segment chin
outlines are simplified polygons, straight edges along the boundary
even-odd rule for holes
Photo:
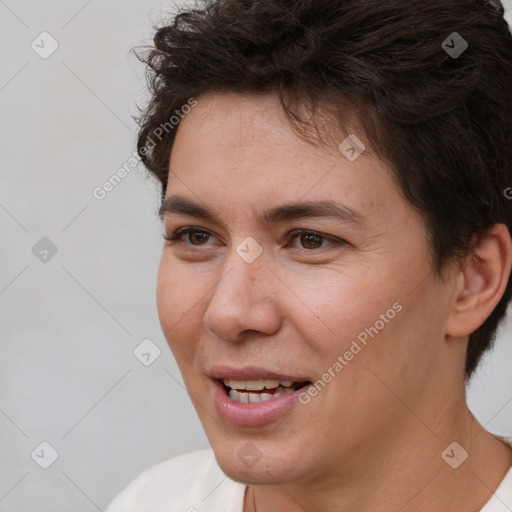
[[[218,465],[229,478],[239,483],[254,485],[267,485],[287,483],[296,479],[301,471],[300,458],[296,461],[294,457],[288,457],[282,448],[276,447],[273,443],[261,441],[241,441],[235,442],[229,440],[221,445],[212,445]],[[257,444],[262,449],[256,448]]]

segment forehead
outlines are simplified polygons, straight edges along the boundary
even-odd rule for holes
[[[228,172],[233,183],[256,185],[257,181],[263,176],[268,186],[285,184],[291,187],[296,183],[317,175],[326,175],[333,166],[357,169],[357,163],[347,160],[340,151],[339,144],[343,144],[348,134],[339,134],[332,121],[327,123],[325,118],[319,118],[316,128],[307,126],[307,136],[301,137],[293,128],[276,95],[254,95],[231,93],[210,93],[199,98],[197,104],[180,122],[171,153],[170,172],[177,172],[184,167],[207,173],[203,177],[212,180],[220,178]],[[370,166],[377,164],[384,169],[382,162],[372,156],[371,150],[367,143],[361,158]],[[350,135],[349,140],[358,140],[362,144],[363,135],[359,132]],[[321,132],[321,144],[314,132],[318,128]]]
[[[312,154],[316,151],[338,155],[338,145],[349,133],[341,133],[333,114],[321,108],[316,111],[314,125],[306,104],[298,107],[301,118],[300,126],[305,129],[305,136],[301,138],[293,128],[289,118],[284,111],[277,94],[244,94],[231,92],[209,93],[199,98],[193,110],[182,119],[179,126],[177,139],[192,136],[206,138],[203,143],[211,142],[220,147],[232,148],[236,145],[246,147],[269,144],[266,151],[270,152],[270,144],[275,148],[280,147],[280,153],[285,157],[287,145],[303,149],[302,153]],[[347,110],[344,116],[347,120],[347,125],[353,125],[355,132],[361,132],[356,116]],[[371,148],[366,147],[367,154],[371,154]]]
[[[241,215],[245,209],[264,211],[279,204],[330,200],[362,214],[384,218],[409,214],[410,207],[393,180],[389,167],[372,152],[368,145],[354,158],[344,152],[347,134],[341,134],[333,127],[330,133],[326,124],[322,125],[326,139],[333,142],[328,146],[315,144],[299,136],[291,126],[276,95],[256,96],[228,93],[216,93],[200,97],[197,104],[180,122],[171,155],[167,195],[178,195],[207,206],[211,211],[222,207],[224,212],[235,217]],[[365,136],[359,131],[348,135],[363,144]],[[355,147],[356,152],[363,148]]]

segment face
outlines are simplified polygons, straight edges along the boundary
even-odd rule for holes
[[[158,306],[161,325],[221,468],[233,479],[248,483],[324,481],[344,469],[364,471],[382,444],[406,430],[409,423],[417,420],[403,402],[418,412],[438,366],[451,290],[449,280],[442,283],[432,272],[423,220],[392,181],[390,169],[367,147],[363,153],[339,145],[348,135],[327,134],[338,143],[324,148],[305,141],[292,130],[274,95],[262,97],[232,94],[211,94],[200,97],[197,105],[180,123],[171,157],[169,181],[163,213],[166,236],[174,239],[164,244],[158,281]],[[364,142],[364,136],[354,127],[352,132]]]

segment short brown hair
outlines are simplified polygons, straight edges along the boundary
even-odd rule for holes
[[[512,204],[502,193],[512,182],[512,39],[501,2],[494,0],[220,0],[203,0],[177,14],[172,22],[157,29],[152,48],[137,56],[146,63],[151,100],[139,119],[138,151],[146,167],[162,183],[162,198],[167,185],[170,155],[176,130],[169,130],[155,142],[154,132],[190,99],[209,92],[276,93],[286,114],[297,129],[308,124],[300,107],[326,105],[343,128],[347,104],[354,111],[373,150],[390,164],[396,180],[408,200],[420,211],[427,225],[434,271],[440,276],[447,260],[468,255],[476,242],[496,222],[512,227]],[[494,311],[469,338],[464,377],[469,381],[483,353],[492,346],[500,320],[504,317],[512,291],[510,279],[504,294]],[[449,49],[463,50],[459,56]]]

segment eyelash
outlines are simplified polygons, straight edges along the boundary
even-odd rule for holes
[[[319,237],[330,242],[330,245],[340,245],[348,243],[341,239],[318,232],[304,229],[297,229],[290,232],[287,237],[289,242],[292,241],[299,236],[305,234],[318,236]],[[185,234],[197,232],[206,234],[210,236],[215,236],[203,229],[191,226],[187,227],[179,228],[170,235],[163,235],[164,240],[169,244],[173,245],[181,240],[178,240]],[[302,250],[310,252],[326,248],[325,246],[314,249],[310,249],[302,248]],[[201,247],[201,245],[185,244],[194,247]],[[291,248],[301,250],[300,248]]]

